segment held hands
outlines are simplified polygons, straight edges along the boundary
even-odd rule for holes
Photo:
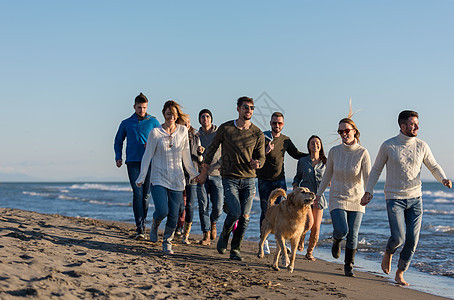
[[[251,160],[250,165],[252,169],[259,169],[260,167],[260,161],[258,160],[253,160],[255,159]]]
[[[362,198],[360,202],[360,203],[362,206],[366,206],[371,201],[373,197],[373,195],[368,192],[365,192],[365,193]]]
[[[447,179],[443,179],[442,181],[443,185],[451,189],[452,188],[452,184],[451,180]]]
[[[140,187],[143,185],[143,182],[136,182],[136,184],[139,188]]]
[[[202,169],[199,175],[193,179],[193,180],[199,184],[204,184],[206,180],[209,168],[209,165],[208,165],[204,163],[202,165]]]
[[[318,204],[321,197],[317,195],[316,195],[315,199],[313,203],[314,208],[315,207],[318,207]]]
[[[270,142],[270,144],[269,142],[265,150],[265,155],[269,154],[274,148],[275,145]]]

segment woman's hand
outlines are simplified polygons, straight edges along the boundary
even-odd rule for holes
[[[365,193],[362,198],[360,202],[360,204],[363,206],[367,206],[365,205],[369,204],[373,197],[373,195],[368,192],[365,192]]]

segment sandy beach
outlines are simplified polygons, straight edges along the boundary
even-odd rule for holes
[[[286,269],[275,271],[270,268],[272,256],[261,259],[256,258],[257,244],[246,242],[242,250],[244,261],[236,262],[228,260],[228,254],[222,255],[217,253],[214,242],[211,246],[200,246],[194,239],[191,245],[183,245],[177,241],[174,245],[175,255],[161,255],[161,243],[154,243],[133,240],[134,228],[132,224],[43,214],[14,209],[0,208],[0,299],[33,298],[42,299],[59,298],[70,299],[89,298],[112,299],[120,298],[135,299],[155,298],[160,299],[299,299],[306,298],[329,299],[345,298],[354,299],[445,299],[394,285],[381,275],[356,271],[356,278],[344,277],[341,265],[320,260],[313,262],[297,257],[294,273],[290,274]],[[196,240],[200,236],[190,236]]]

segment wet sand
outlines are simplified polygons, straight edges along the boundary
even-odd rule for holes
[[[271,270],[272,255],[259,260],[256,256],[257,243],[245,242],[241,252],[245,261],[235,262],[228,259],[228,253],[221,255],[217,253],[214,242],[210,247],[196,244],[198,236],[191,235],[192,245],[182,245],[177,238],[174,244],[175,255],[162,255],[160,241],[153,243],[133,240],[134,228],[133,224],[42,214],[14,209],[0,208],[0,299],[34,298],[41,299],[61,298],[68,299],[90,298],[109,299],[125,298],[130,299],[144,299],[148,298],[165,299],[301,299],[305,298],[328,299],[346,298],[351,299],[446,299],[440,297],[397,286],[378,274],[355,271],[356,278],[344,277],[342,265],[318,260],[313,262],[297,256],[294,273],[290,273],[282,267],[280,271]]]

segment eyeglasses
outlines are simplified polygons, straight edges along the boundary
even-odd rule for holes
[[[275,125],[279,125],[281,126],[285,123],[281,122],[272,122],[272,125],[277,126]]]
[[[340,135],[342,135],[343,133],[347,134],[352,130],[354,129],[348,129],[349,128],[342,130],[340,129],[336,132]]]
[[[243,109],[248,110],[246,109],[254,110],[255,108],[255,106],[253,105],[248,105],[244,104],[246,105],[242,105]]]

